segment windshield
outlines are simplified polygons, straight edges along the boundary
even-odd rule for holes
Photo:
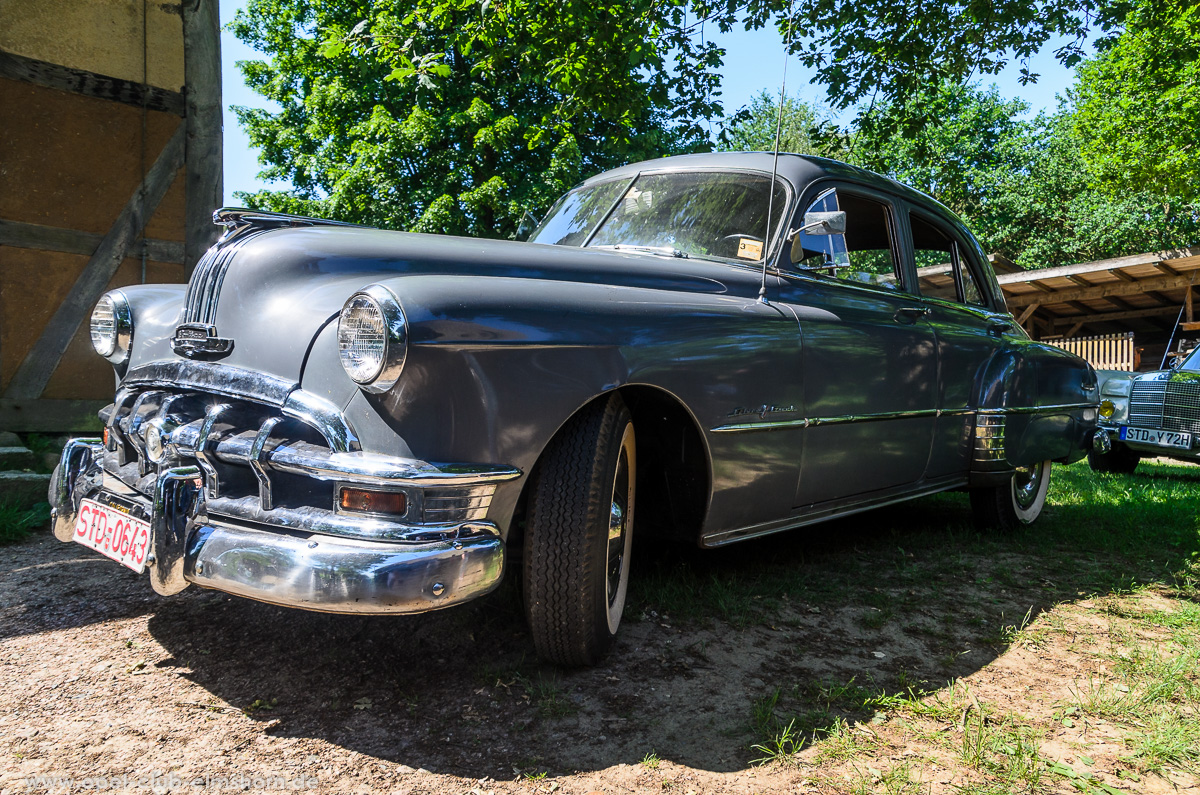
[[[1200,371],[1200,344],[1194,348],[1182,359],[1180,364],[1177,365],[1176,369],[1195,371]]]
[[[748,173],[693,171],[639,175],[636,179],[600,183],[576,189],[559,201],[529,240],[537,243],[640,250],[673,255],[747,262],[762,261],[768,202],[771,206],[771,230],[776,228],[785,208],[787,193],[781,181],[776,180],[773,199],[768,197],[769,175]]]

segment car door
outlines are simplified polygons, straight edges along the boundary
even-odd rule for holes
[[[970,245],[968,233],[939,214],[917,207],[910,207],[905,218],[919,291],[929,312],[927,320],[935,335],[939,362],[939,414],[935,426],[933,447],[926,476],[933,478],[963,473],[969,469],[974,436],[975,410],[980,404],[979,392],[987,369],[995,354],[1005,347],[1004,332],[1015,327],[998,296],[992,295],[992,281],[975,246]]]
[[[885,194],[853,185],[834,185],[800,205],[804,211],[843,210],[847,215],[844,235],[799,235],[796,250],[802,261],[783,268],[781,297],[796,314],[801,331],[806,429],[795,505],[803,507],[866,495],[920,481],[924,475],[934,433],[937,404],[937,360],[933,334],[920,298],[911,292],[911,279],[904,272],[898,243],[897,203]],[[793,229],[802,226],[803,210],[793,222]]]

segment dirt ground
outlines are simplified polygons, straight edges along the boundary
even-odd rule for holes
[[[904,565],[912,576],[890,581],[873,607],[869,583],[853,594],[815,589],[811,599],[782,595],[764,620],[675,619],[652,608],[626,619],[614,651],[600,668],[563,673],[536,663],[515,595],[507,588],[467,606],[415,617],[361,618],[296,612],[192,587],[170,599],[154,595],[147,580],[77,545],[59,543],[45,532],[0,553],[0,793],[79,790],[104,777],[114,786],[164,791],[289,789],[325,793],[608,793],[669,791],[680,793],[955,792],[988,779],[959,760],[973,709],[994,723],[1012,717],[1039,730],[1041,757],[1081,770],[1080,756],[1092,762],[1086,785],[1126,792],[1200,793],[1198,781],[1183,774],[1122,778],[1120,733],[1102,722],[1062,720],[1062,703],[1079,683],[1104,674],[1115,626],[1085,598],[1071,599],[1040,573],[1036,556],[962,555],[920,567],[934,552],[909,552],[855,536],[869,516],[835,525],[824,546],[751,544],[728,559],[753,571],[755,556],[794,562],[799,575],[820,581],[870,558],[858,573]],[[887,709],[835,714],[846,722],[831,738],[812,742],[790,763],[755,764],[755,707],[775,694],[812,692],[814,683],[867,683],[883,692],[922,682],[945,709],[930,718]],[[996,641],[1001,625],[1051,620],[1040,612],[1053,605],[1058,628],[1033,644]],[[1040,786],[1050,792],[1087,791],[1077,779],[1047,777]]]

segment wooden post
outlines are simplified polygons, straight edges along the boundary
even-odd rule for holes
[[[1185,322],[1189,323],[1193,323],[1193,296],[1192,287],[1189,283],[1185,290],[1184,307]]]
[[[186,106],[185,201],[186,207],[185,272],[189,276],[203,253],[215,240],[219,231],[212,222],[212,213],[223,204],[222,100],[221,94],[220,29],[218,0],[185,0],[182,5]]]

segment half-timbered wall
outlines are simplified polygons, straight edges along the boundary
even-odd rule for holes
[[[91,308],[105,289],[144,282],[181,282],[212,237],[211,214],[221,197],[219,33],[215,0],[166,3],[159,0],[0,0],[0,429],[76,431],[95,424],[95,410],[112,400],[112,367],[92,352],[86,327]]]

